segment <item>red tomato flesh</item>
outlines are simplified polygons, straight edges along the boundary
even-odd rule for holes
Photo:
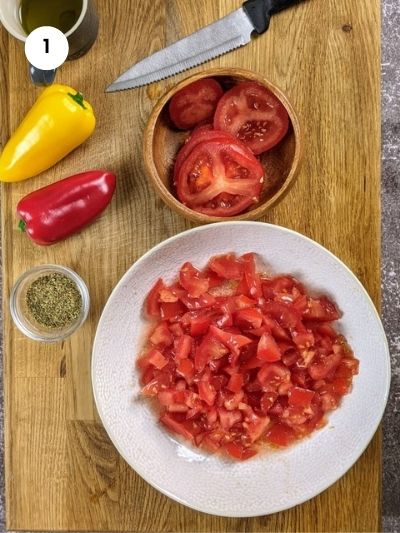
[[[246,460],[257,454],[263,442],[275,446],[287,446],[325,425],[325,414],[339,407],[342,397],[351,391],[353,378],[358,373],[359,364],[345,338],[335,330],[334,321],[341,316],[336,304],[325,296],[311,296],[299,281],[287,274],[268,279],[257,271],[255,255],[250,253],[240,257],[230,253],[212,258],[202,272],[189,262],[184,264],[178,274],[178,281],[168,286],[161,279],[156,282],[145,301],[145,310],[153,322],[144,354],[137,362],[143,397],[151,397],[160,410],[160,420],[170,431],[211,453],[222,453],[235,460]]]
[[[281,141],[288,131],[289,123],[288,113],[283,105],[275,95],[265,87],[255,82],[244,82],[235,86],[224,94],[218,103],[214,118],[214,129],[227,131],[236,137],[252,150],[254,154],[260,154],[272,148]]]
[[[219,217],[232,216],[242,212],[259,200],[264,178],[264,171],[262,165],[245,146],[225,140],[203,141],[196,145],[182,164],[177,175],[177,197],[185,205],[194,210],[207,215]]]
[[[169,111],[171,119],[177,128],[182,129],[188,129],[192,128],[201,122],[208,120],[212,118],[218,102],[223,93],[221,86],[217,81],[211,78],[205,78],[194,82],[188,85],[175,94],[171,99],[169,106]]]

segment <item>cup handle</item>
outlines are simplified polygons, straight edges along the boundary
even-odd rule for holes
[[[39,86],[49,86],[54,82],[56,74],[57,69],[48,70],[44,70],[38,69],[29,63],[29,75],[31,80],[34,85]]]

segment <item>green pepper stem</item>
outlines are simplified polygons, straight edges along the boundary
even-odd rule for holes
[[[18,227],[21,232],[25,232],[26,228],[26,223],[23,219],[19,220]]]
[[[84,109],[86,109],[85,105],[84,104],[84,95],[78,92],[74,95],[70,93],[67,94],[79,105]]]

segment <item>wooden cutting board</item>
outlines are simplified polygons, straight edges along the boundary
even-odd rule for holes
[[[191,226],[157,199],[147,183],[141,150],[143,129],[156,98],[186,74],[136,90],[106,96],[104,87],[135,61],[239,7],[239,0],[141,0],[102,0],[98,4],[102,26],[97,44],[83,59],[64,65],[58,74],[58,81],[80,89],[94,106],[98,120],[97,130],[90,140],[54,168],[35,179],[2,187],[3,268],[4,272],[7,527],[11,529],[117,531],[377,531],[380,527],[381,440],[379,432],[358,462],[341,480],[315,499],[284,513],[251,519],[227,519],[202,514],[179,505],[150,487],[120,458],[99,421],[91,390],[90,363],[92,343],[100,313],[114,285],[127,268],[151,246]],[[294,229],[320,242],[341,258],[364,283],[379,308],[380,292],[380,11],[379,0],[310,0],[273,18],[270,31],[247,46],[198,68],[202,70],[210,66],[235,66],[257,70],[286,91],[300,115],[305,131],[305,159],[299,179],[287,198],[264,219]],[[48,248],[36,247],[18,232],[14,211],[18,199],[30,191],[78,171],[101,167],[112,169],[118,174],[118,187],[112,205],[92,227],[61,244]],[[74,268],[88,282],[92,300],[90,316],[83,328],[68,341],[55,345],[38,344],[27,339],[12,325],[7,307],[10,288],[20,274],[33,265],[56,262]],[[0,30],[0,141],[3,145],[40,92],[28,83],[23,46]]]

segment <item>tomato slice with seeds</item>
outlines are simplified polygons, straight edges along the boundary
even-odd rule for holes
[[[289,123],[289,116],[284,106],[274,94],[265,87],[255,82],[244,82],[235,86],[224,94],[218,103],[214,117],[214,129],[227,131],[236,137],[252,150],[254,154],[260,154],[272,148],[281,141],[288,131]]]
[[[176,185],[178,175],[183,163],[196,146],[202,142],[209,141],[223,141],[235,144],[239,141],[234,136],[224,131],[218,130],[214,130],[211,124],[207,124],[196,127],[186,141],[179,150],[176,157],[174,167],[174,181]]]
[[[264,170],[260,163],[248,149],[243,146],[223,141],[206,141],[198,144],[191,152],[181,166],[177,178],[177,193],[179,200],[193,210],[210,216],[223,217],[239,214],[259,200],[264,178]]]
[[[212,118],[218,102],[223,93],[222,87],[215,79],[209,78],[205,78],[196,81],[188,85],[176,93],[171,99],[169,106],[169,111],[171,119],[177,128],[182,129],[190,129],[201,122]]]

